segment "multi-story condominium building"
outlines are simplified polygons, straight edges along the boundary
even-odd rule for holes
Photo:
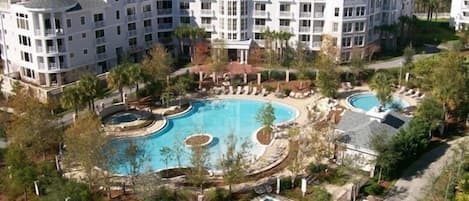
[[[461,30],[466,28],[469,24],[469,1],[467,0],[453,0],[451,1],[450,20],[450,25],[452,26],[457,30]]]
[[[262,47],[264,38],[262,32],[267,29],[271,31],[287,31],[293,34],[289,42],[292,46],[298,41],[303,42],[310,50],[317,51],[321,46],[321,35],[328,34],[334,38],[344,60],[350,57],[350,48],[362,48],[379,40],[379,25],[396,23],[401,15],[411,15],[412,7],[411,0],[1,0],[0,33],[0,48],[1,56],[4,61],[4,77],[8,79],[13,78],[40,88],[51,89],[77,80],[81,72],[90,71],[100,75],[119,63],[124,53],[136,59],[140,58],[144,51],[158,42],[164,45],[172,52],[175,47],[175,39],[172,32],[177,25],[188,24],[205,28],[207,39],[223,39],[231,59],[237,59],[242,63],[246,63],[251,44],[257,43]]]

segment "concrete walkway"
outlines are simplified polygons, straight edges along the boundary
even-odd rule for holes
[[[457,145],[465,140],[469,139],[469,137],[463,137],[458,139],[437,147],[423,155],[420,159],[415,162],[405,171],[403,175],[395,184],[386,197],[385,201],[419,201],[426,197],[424,195],[427,186],[431,184],[436,177],[441,174],[442,171],[446,164],[450,162],[454,153],[453,149],[457,148]]]

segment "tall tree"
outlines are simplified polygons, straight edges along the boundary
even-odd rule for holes
[[[256,115],[256,121],[260,123],[263,127],[263,132],[267,131],[269,133],[273,132],[272,131],[272,127],[276,118],[275,115],[275,111],[271,103],[266,103],[260,108],[259,109]]]
[[[74,110],[75,115],[78,115],[78,111],[83,104],[85,102],[83,102],[80,90],[76,85],[68,87],[65,88],[61,98],[60,101],[63,107],[68,108],[73,108]]]
[[[211,50],[212,62],[211,67],[211,71],[215,73],[216,78],[216,82],[218,85],[218,74],[223,72],[226,70],[228,63],[229,59],[228,58],[228,53],[226,48],[224,47],[226,46],[224,41],[216,39],[215,41],[214,39],[214,44],[216,44],[216,47],[213,47]]]
[[[152,79],[153,80],[165,80],[167,77],[171,72],[171,68],[170,66],[172,62],[171,56],[163,46],[159,44],[157,44],[151,49],[149,53],[145,58],[142,63],[144,70]]]
[[[82,169],[86,176],[85,179],[89,187],[99,185],[103,178],[103,172],[95,170],[95,167],[99,167],[102,171],[112,171],[114,150],[108,144],[108,138],[103,131],[101,127],[101,122],[95,114],[89,113],[83,115],[69,128],[65,131],[64,140],[66,147],[65,158],[65,163],[71,166],[78,164]]]
[[[124,157],[122,157],[120,163],[126,164],[130,178],[131,183],[134,191],[136,190],[136,180],[138,175],[144,172],[145,168],[145,164],[150,160],[146,154],[145,149],[143,149],[144,145],[143,143],[139,143],[134,139],[131,140],[129,140],[123,153]],[[125,189],[124,187],[124,191],[125,193]]]
[[[361,79],[360,78],[360,73],[365,70],[365,63],[363,55],[363,50],[361,49],[353,49],[351,53],[351,56],[350,65],[352,68],[352,72],[357,80]]]
[[[224,154],[219,158],[218,163],[219,168],[223,171],[223,179],[226,184],[228,184],[230,194],[232,191],[232,184],[237,182],[242,181],[247,173],[246,170],[248,151],[249,144],[247,141],[243,141],[239,146],[238,142],[238,138],[232,133],[227,136],[225,140],[226,146],[226,150]]]
[[[121,98],[121,101],[124,101],[124,93],[123,91],[124,87],[128,86],[130,82],[129,80],[128,71],[127,72],[128,65],[124,66],[125,65],[120,65],[110,70],[108,75],[107,76],[107,81],[108,85],[111,89],[118,90],[119,93]]]
[[[182,54],[184,53],[184,45],[185,41],[187,41],[189,37],[189,30],[191,27],[187,25],[179,25],[174,29],[173,33],[178,40],[179,46],[179,53]]]
[[[413,64],[413,58],[415,54],[415,50],[413,49],[411,45],[407,47],[406,47],[403,52],[403,64],[400,69],[399,74],[399,86],[401,86],[401,81],[403,73],[403,67],[404,69],[404,74],[406,71],[407,73],[409,69],[412,68]]]
[[[295,54],[293,62],[293,66],[295,67],[298,72],[298,79],[302,80],[307,78],[306,75],[307,72],[312,69],[313,65],[312,56],[309,51],[302,42],[298,41],[295,50]]]
[[[137,63],[133,64],[132,64],[126,69],[126,73],[128,77],[128,84],[136,87],[136,91],[138,94],[139,90],[139,83],[144,82],[145,80],[145,75],[143,69],[141,65]]]
[[[415,116],[418,118],[423,119],[424,122],[428,122],[430,125],[429,135],[431,136],[431,131],[435,129],[439,126],[443,125],[444,121],[444,114],[442,108],[441,103],[437,101],[438,100],[433,97],[430,97],[426,98],[418,105],[417,110]]]
[[[207,148],[203,146],[193,146],[191,149],[191,155],[190,159],[191,167],[190,172],[188,172],[187,177],[188,181],[192,184],[197,187],[200,187],[201,192],[203,192],[203,188],[205,183],[207,183],[207,172],[206,168],[209,164],[210,153],[209,152]]]
[[[380,107],[379,110],[384,110],[384,108],[385,104],[390,103],[392,100],[392,96],[393,90],[392,86],[393,80],[391,76],[383,72],[377,72],[373,77],[370,84],[370,88],[375,91],[377,99],[378,99],[380,103]]]
[[[95,99],[102,96],[103,94],[103,90],[101,86],[100,85],[98,78],[94,75],[90,73],[87,73],[82,75],[77,85],[77,87],[78,87],[83,100],[88,103],[88,107],[89,109],[94,111],[95,109]]]

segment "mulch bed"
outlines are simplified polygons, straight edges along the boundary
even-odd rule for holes
[[[199,146],[208,142],[210,138],[209,136],[203,135],[199,135],[197,136],[193,136],[189,138],[185,141],[186,144],[192,146]]]
[[[267,129],[265,126],[264,128],[260,129],[256,135],[257,136],[257,140],[263,145],[269,145],[272,139],[272,131]]]
[[[177,108],[173,110],[169,110],[165,112],[165,116],[173,115],[176,114],[180,113],[184,111],[188,108],[189,108],[190,104],[186,103],[188,104],[184,104]]]

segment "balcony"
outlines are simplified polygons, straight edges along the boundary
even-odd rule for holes
[[[96,38],[95,41],[96,45],[102,44],[106,42],[105,37],[99,37],[101,38]]]
[[[94,24],[94,28],[100,28],[105,26],[105,24],[103,20],[101,21],[95,21]]]
[[[259,17],[264,17],[268,18],[269,13],[267,11],[263,10],[255,10],[254,12],[254,16]]]
[[[290,26],[280,26],[279,29],[281,31],[293,33],[293,32]]]
[[[300,26],[299,28],[299,32],[301,32],[305,33],[310,32],[311,28],[312,27],[306,26]]]
[[[153,30],[154,29],[150,26],[146,26],[148,27],[144,27],[144,33],[151,33]]]
[[[63,29],[46,29],[44,32],[45,35],[48,36],[62,35],[64,33]],[[41,33],[40,29],[36,29],[35,32],[36,35],[41,35]]]
[[[191,11],[187,9],[181,9],[179,12],[180,15],[190,15],[191,13]]]
[[[170,15],[172,12],[172,8],[165,8],[163,9],[157,9],[157,14],[160,15]]]
[[[141,49],[135,44],[133,45],[129,45],[129,52],[139,52]]]
[[[213,25],[211,24],[201,24],[201,27],[205,29],[206,30],[213,30]]]
[[[315,12],[314,15],[315,18],[323,18],[324,16],[324,12]]]
[[[54,46],[47,46],[46,49],[46,53],[54,53],[58,52],[57,48]]]
[[[202,9],[201,11],[201,15],[208,16],[214,16],[214,11],[213,11],[209,9]]]
[[[266,29],[266,26],[264,25],[254,25],[254,30],[257,31],[262,31]]]
[[[48,69],[51,70],[57,70],[59,66],[57,63],[48,63]]]
[[[145,13],[144,11],[142,15],[144,19],[147,18],[151,18],[152,16],[152,12],[150,11],[145,11]]]
[[[96,60],[103,60],[107,58],[107,57],[106,53],[100,53],[96,55]]]
[[[130,15],[129,16],[128,14],[127,19],[128,22],[135,21],[137,20],[137,16],[134,14]]]
[[[161,23],[163,24],[158,24],[158,29],[171,29],[172,27],[172,23]]]
[[[137,34],[137,30],[130,30],[127,32],[127,36],[130,37],[138,35]]]
[[[126,0],[127,4],[136,3],[136,0]]]
[[[315,48],[320,48],[321,44],[321,42],[319,41],[313,41],[312,43],[312,47]]]
[[[311,12],[300,12],[299,16],[302,18],[307,18],[311,17]]]
[[[314,33],[322,33],[323,31],[323,27],[314,27],[313,30]]]
[[[43,52],[43,47],[41,46],[36,46],[36,52],[41,53]]]
[[[293,17],[293,13],[289,11],[280,11],[279,15],[281,16],[279,17],[288,18],[292,18]]]
[[[153,45],[153,41],[145,41],[146,48],[151,48]]]
[[[166,44],[174,42],[172,41],[174,40],[170,37],[162,37],[164,38],[159,38],[159,40],[158,41],[163,44]]]

